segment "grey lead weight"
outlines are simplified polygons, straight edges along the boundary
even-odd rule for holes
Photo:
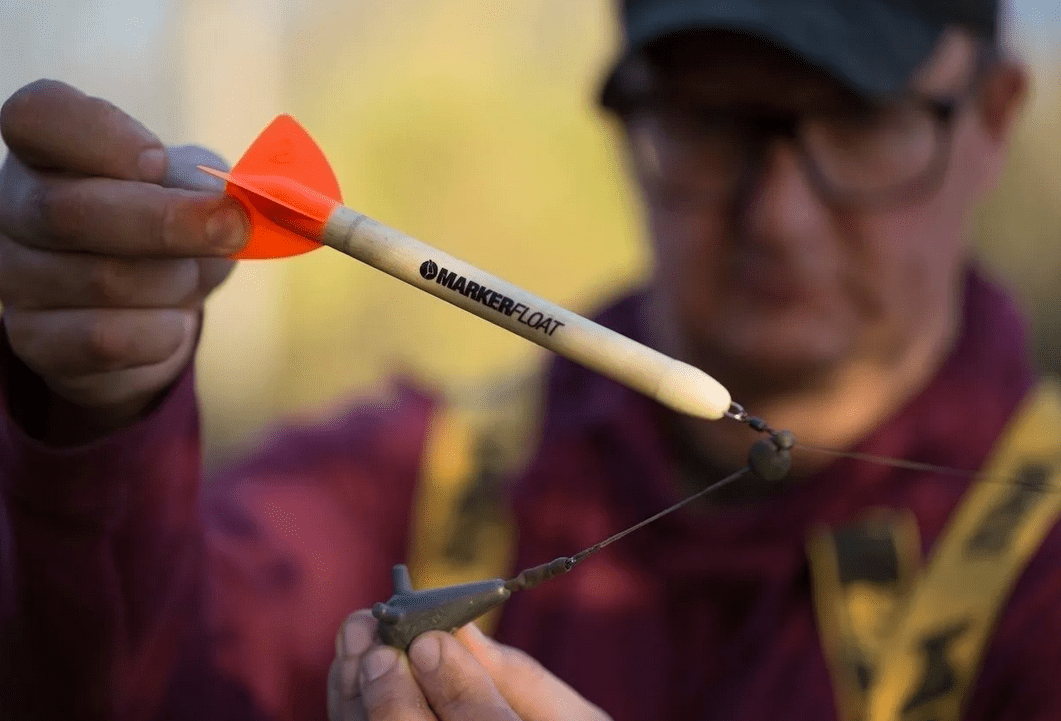
[[[406,651],[415,638],[422,633],[431,630],[454,631],[503,603],[512,595],[504,580],[493,579],[433,589],[413,590],[406,565],[398,564],[392,568],[394,593],[386,603],[375,603],[372,612],[379,622],[377,627],[380,639],[387,644]]]

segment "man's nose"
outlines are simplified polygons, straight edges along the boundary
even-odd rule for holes
[[[739,208],[742,235],[750,240],[774,246],[778,249],[796,244],[808,244],[821,235],[829,213],[827,205],[813,184],[795,146],[787,140],[776,138],[762,149],[758,162],[751,168],[740,191]]]

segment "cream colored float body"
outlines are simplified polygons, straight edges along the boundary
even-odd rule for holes
[[[720,419],[731,407],[730,393],[717,381],[696,367],[672,358],[561,307],[340,204],[329,216],[319,241],[384,272],[655,399],[676,411],[709,419]]]
[[[252,222],[249,244],[235,258],[272,258],[300,254],[324,244],[636,390],[681,413],[716,420],[740,408],[732,404],[729,390],[698,368],[665,355],[565,309],[343,205],[337,181],[322,151],[291,116],[281,115],[268,126],[229,173],[199,165],[200,170],[226,181],[225,192],[240,201]]]

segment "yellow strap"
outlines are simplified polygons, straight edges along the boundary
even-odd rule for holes
[[[441,401],[433,415],[425,443],[422,465],[412,516],[408,564],[414,588],[430,588],[505,576],[513,571],[516,530],[504,497],[505,483],[527,461],[537,441],[542,395],[541,377],[537,374],[510,379],[483,389],[455,393]],[[485,631],[494,628],[499,613],[493,612],[479,622]]]
[[[908,603],[907,608],[881,656],[880,673],[870,695],[865,721],[956,721],[960,716],[965,695],[975,678],[998,615],[1018,578],[1061,512],[1061,438],[1061,392],[1055,380],[1044,381],[1027,400],[984,469],[985,480],[973,484],[950,521]]]
[[[876,678],[882,649],[898,620],[919,573],[920,543],[915,518],[907,511],[872,509],[865,520],[837,529],[819,528],[811,535],[808,546],[820,636],[832,677],[838,717],[847,721],[863,718],[867,695]]]

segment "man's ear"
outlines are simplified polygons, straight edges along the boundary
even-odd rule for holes
[[[997,141],[1005,143],[1011,133],[1013,125],[1026,103],[1029,86],[1029,77],[1026,66],[1014,60],[1002,59],[985,75],[978,98],[978,104],[984,129]]]
[[[1001,59],[986,73],[976,100],[976,108],[985,146],[985,164],[983,178],[984,191],[996,186],[1003,172],[1008,155],[1009,143],[1017,121],[1026,103],[1029,85],[1029,75],[1025,66],[1015,60]]]

